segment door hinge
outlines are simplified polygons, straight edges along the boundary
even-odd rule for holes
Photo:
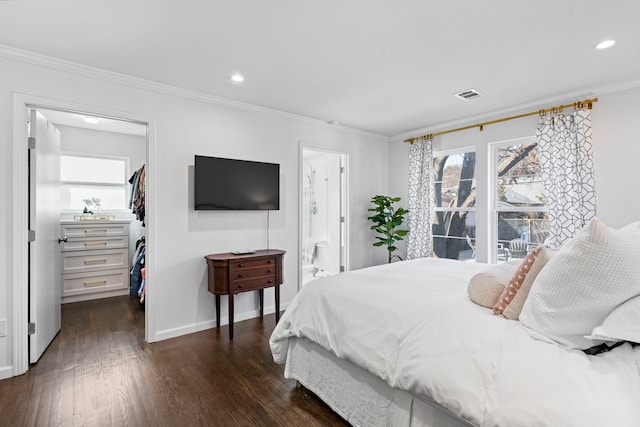
[[[345,171],[345,169],[342,165],[340,168],[340,173],[344,173]]]
[[[36,138],[34,137],[28,137],[28,148],[31,149],[35,149],[36,147]]]
[[[36,330],[36,324],[31,322],[32,323],[28,323],[28,335],[32,335],[35,334]]]
[[[345,271],[345,266],[340,266],[339,271],[341,272],[339,273],[344,273]]]
[[[340,222],[343,223],[345,222],[345,217],[343,216],[340,217]]]
[[[28,230],[28,241],[31,242],[35,241],[36,239],[36,235],[35,230]]]

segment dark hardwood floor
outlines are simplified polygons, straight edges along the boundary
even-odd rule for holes
[[[233,341],[229,341],[227,326],[151,344],[144,343],[144,313],[133,298],[126,296],[63,305],[62,329],[40,360],[24,375],[0,381],[0,426],[316,426],[343,426],[348,425],[320,401],[305,390],[296,388],[295,381],[283,378],[283,366],[273,363],[268,342],[275,320],[273,315],[236,323]]]

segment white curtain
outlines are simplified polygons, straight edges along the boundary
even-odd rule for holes
[[[542,176],[544,182],[546,202],[549,210],[549,245],[558,246],[571,237],[591,219],[596,215],[595,185],[590,110],[578,110],[565,116],[562,112],[552,113],[541,117],[536,132]]]
[[[408,226],[409,230],[407,246],[407,259],[413,259],[431,256],[431,246],[432,214],[434,202],[433,167],[433,160],[432,139],[411,143],[409,151],[408,216]]]

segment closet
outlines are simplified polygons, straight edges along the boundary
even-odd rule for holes
[[[138,299],[141,282],[138,278],[144,273],[139,266],[145,259],[140,256],[145,234],[145,206],[144,202],[146,147],[146,125],[98,117],[94,117],[86,124],[84,115],[52,110],[41,110],[43,115],[60,130],[60,194],[61,202],[60,225],[61,284],[63,292],[62,303],[66,303],[117,296],[131,295]]]

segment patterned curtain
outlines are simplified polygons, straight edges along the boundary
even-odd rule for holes
[[[411,143],[409,151],[408,216],[408,224],[409,230],[407,246],[407,259],[413,259],[431,256],[431,241],[432,215],[434,203],[433,186],[433,160],[432,139]]]
[[[541,117],[537,129],[536,138],[540,155],[541,172],[544,183],[546,200],[549,211],[549,245],[557,247],[570,238],[591,219],[596,215],[595,185],[590,110],[579,110],[567,115],[557,112]]]

